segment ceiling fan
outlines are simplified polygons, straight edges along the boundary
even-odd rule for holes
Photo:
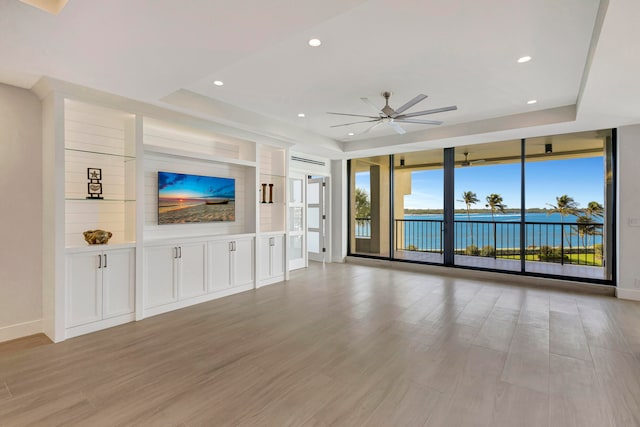
[[[463,167],[470,166],[474,164],[481,163],[483,163],[487,160],[482,159],[474,160],[469,160],[468,157],[469,153],[468,152],[464,152],[464,160],[460,165]]]
[[[365,134],[381,124],[386,124],[393,128],[394,131],[399,134],[404,134],[407,132],[398,123],[410,123],[434,125],[439,125],[443,123],[442,121],[415,119],[413,118],[425,115],[448,111],[457,110],[457,106],[451,106],[422,111],[404,114],[404,112],[425,99],[428,96],[421,93],[395,110],[389,106],[389,102],[392,92],[385,91],[381,94],[385,99],[385,106],[380,109],[373,104],[368,98],[361,98],[362,101],[375,109],[377,115],[365,115],[329,112],[328,114],[345,116],[369,118],[366,120],[330,126],[335,127],[347,126],[360,123],[376,122],[360,134]]]

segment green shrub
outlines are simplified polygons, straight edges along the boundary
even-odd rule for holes
[[[603,246],[602,244],[595,244],[594,247],[594,249],[596,257],[602,258],[603,256],[604,251]]]
[[[465,255],[476,256],[480,255],[480,249],[475,245],[471,245],[467,246],[464,253]]]
[[[484,257],[493,257],[496,255],[496,251],[494,247],[490,245],[485,245],[487,246],[483,246],[481,250],[480,255]]]
[[[565,262],[569,260],[569,257],[566,253],[563,257],[559,248],[548,246],[541,246],[539,251],[538,257],[540,261],[559,262],[564,258]]]
[[[417,251],[419,250],[417,246],[412,244],[411,244],[406,247],[406,250],[411,251]]]

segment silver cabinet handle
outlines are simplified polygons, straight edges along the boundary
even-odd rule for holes
[[[107,254],[104,254],[104,268],[107,268]]]
[[[98,269],[102,268],[102,256],[100,253],[98,256]]]
[[[271,246],[275,246],[275,237],[271,237],[270,239],[269,237],[269,245]]]
[[[179,254],[178,258],[182,258],[182,249],[179,245],[178,250],[179,250]]]
[[[229,244],[229,251],[233,251],[233,243],[235,242],[230,241]]]
[[[235,252],[237,250],[236,243],[238,243],[234,241],[233,244],[233,251]]]

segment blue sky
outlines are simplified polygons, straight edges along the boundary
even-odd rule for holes
[[[563,160],[553,160],[538,162],[527,162],[526,167],[526,176],[527,208],[537,207],[542,208],[547,207],[547,203],[555,204],[555,198],[564,194],[571,196],[583,208],[592,200],[604,204],[604,162],[602,157],[592,157]],[[520,208],[520,164],[507,164],[456,168],[455,179],[455,190],[456,200],[461,198],[463,191],[472,191],[476,193],[481,202],[471,208],[484,208],[486,195],[493,193],[501,194],[508,208]],[[443,209],[443,170],[437,170],[412,172],[412,194],[405,197],[405,207],[409,209]],[[369,194],[369,173],[357,173],[356,178],[356,186],[365,189]],[[456,209],[465,209],[464,203],[456,201]]]
[[[158,172],[158,181],[159,197],[164,198],[181,198],[185,199],[196,198],[226,198],[233,199],[235,196],[235,179],[182,174],[166,172]]]

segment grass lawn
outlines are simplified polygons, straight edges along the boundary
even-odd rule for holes
[[[591,266],[595,266],[602,267],[602,262],[601,258],[592,253],[587,253],[585,254],[567,254],[569,260],[564,263],[569,264],[575,264]],[[521,255],[506,255],[504,256],[498,256],[498,258],[505,259],[514,259],[519,260]],[[538,255],[526,255],[526,260],[540,262]]]

